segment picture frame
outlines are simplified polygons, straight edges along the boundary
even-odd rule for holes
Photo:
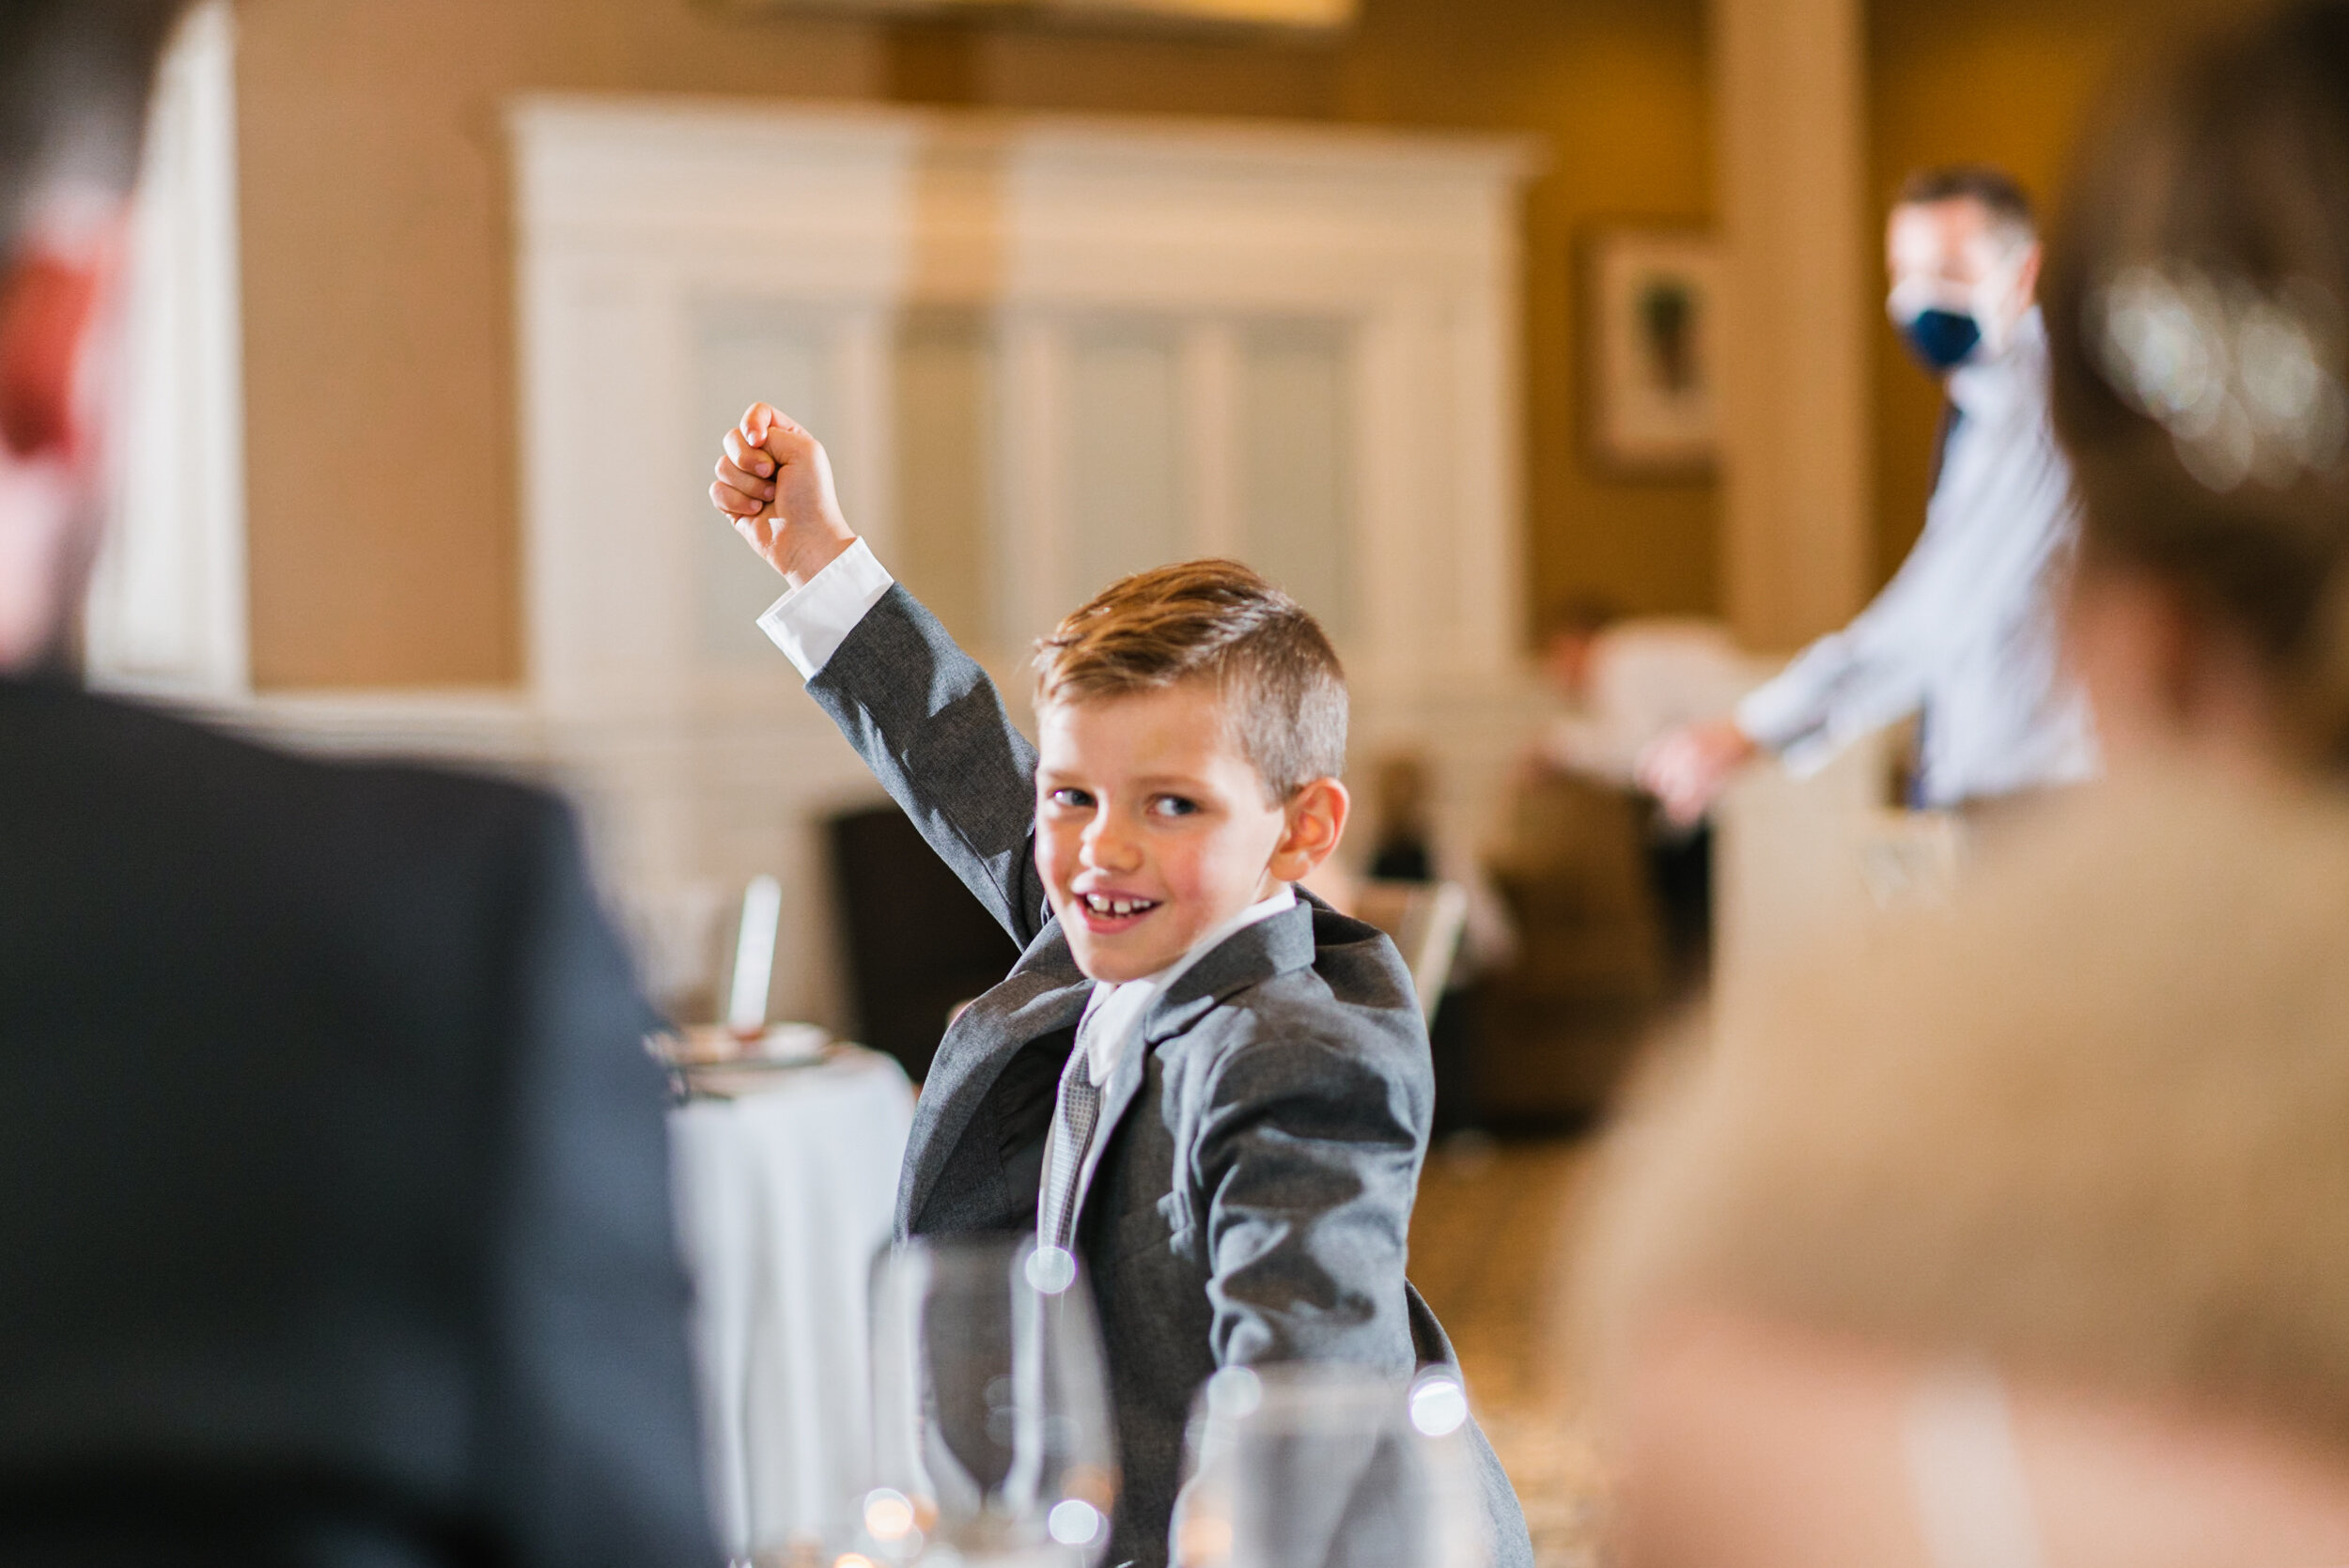
[[[1630,476],[1699,477],[1716,470],[1719,458],[1722,264],[1719,242],[1710,230],[1690,226],[1616,223],[1589,232],[1582,246],[1584,296],[1580,318],[1588,447],[1601,468]]]

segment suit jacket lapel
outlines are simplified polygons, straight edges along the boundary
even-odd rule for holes
[[[1094,1135],[1081,1164],[1071,1213],[1081,1221],[1097,1164],[1118,1125],[1132,1106],[1145,1079],[1147,1053],[1158,1045],[1189,1028],[1230,995],[1290,970],[1310,966],[1315,957],[1314,909],[1317,902],[1300,892],[1298,906],[1236,932],[1180,975],[1166,994],[1156,999],[1139,1025],[1142,1039],[1125,1048],[1105,1086]]]
[[[1091,983],[1078,970],[1057,924],[1052,924],[1028,950],[1008,978],[972,1005],[948,1031],[922,1089],[909,1141],[908,1165],[897,1195],[896,1230],[901,1239],[925,1206],[978,1110],[1010,1059],[1031,1042],[1078,1022],[1091,991]]]

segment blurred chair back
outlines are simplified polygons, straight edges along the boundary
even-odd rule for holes
[[[1352,913],[1391,936],[1408,968],[1425,1021],[1432,1023],[1459,950],[1469,908],[1469,892],[1461,883],[1370,880],[1360,884]]]
[[[923,1080],[955,1008],[1001,983],[1019,955],[1008,936],[931,849],[900,809],[891,804],[837,815],[829,826],[839,920],[860,1039],[897,1059],[915,1081]]]
[[[1485,978],[1478,1103],[1495,1120],[1529,1123],[1581,1121],[1602,1108],[1664,995],[1664,945],[1644,858],[1646,806],[1632,796],[1593,780],[1552,775],[1525,785],[1514,802],[1505,842],[1493,851],[1487,867],[1518,934],[1517,955],[1508,968]]]

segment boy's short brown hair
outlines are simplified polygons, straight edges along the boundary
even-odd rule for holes
[[[1325,632],[1309,612],[1245,565],[1211,558],[1155,568],[1122,578],[1066,617],[1051,634],[1038,641],[1036,700],[1039,707],[1141,693],[1193,680],[1211,682],[1222,700],[1226,722],[1238,748],[1257,771],[1271,801],[1285,801],[1308,782],[1342,773],[1346,747],[1348,703],[1344,669]]]

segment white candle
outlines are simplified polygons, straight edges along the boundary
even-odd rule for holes
[[[763,1035],[769,1014],[770,981],[780,919],[782,890],[775,877],[762,875],[750,882],[744,895],[734,966],[727,1022],[730,1031],[739,1039],[754,1039]]]

